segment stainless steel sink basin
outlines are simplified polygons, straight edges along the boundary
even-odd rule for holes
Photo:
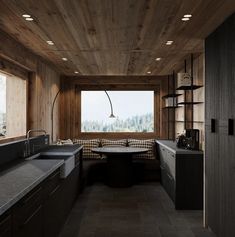
[[[75,156],[73,155],[67,156],[69,155],[43,155],[39,153],[37,154],[32,156],[26,159],[29,160],[39,159],[42,160],[62,160],[60,159],[64,160],[64,162],[62,166],[60,168],[60,176],[61,178],[65,178],[71,173],[75,166]]]

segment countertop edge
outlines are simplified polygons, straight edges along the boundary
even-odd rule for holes
[[[203,155],[203,151],[199,150],[200,151],[196,150],[189,150],[177,148],[177,150],[176,150],[164,143],[164,142],[168,142],[168,140],[156,140],[156,144],[157,142],[158,144],[163,146],[167,149],[171,151],[175,154],[178,155],[176,154],[180,155],[189,154],[194,155],[192,154],[199,155]],[[170,139],[169,142],[172,142]]]
[[[75,150],[71,152],[63,152],[59,151],[55,152],[45,151],[40,152],[40,154],[45,155],[49,155],[56,156],[60,155],[64,156],[69,155],[67,156],[72,155],[74,155],[79,152],[79,151],[83,149],[83,146],[82,145],[80,146]]]

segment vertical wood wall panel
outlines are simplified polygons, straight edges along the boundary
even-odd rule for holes
[[[26,80],[22,79],[19,78],[12,75],[12,76],[7,75],[6,86],[6,123],[7,131],[6,136],[9,137],[21,136],[26,134],[27,121],[26,106],[27,95],[26,92],[27,88],[27,84]]]
[[[134,137],[139,138],[166,138],[166,131],[165,126],[166,126],[164,114],[162,112],[162,101],[161,97],[163,94],[160,88],[161,81],[163,82],[161,88],[166,91],[165,84],[166,77],[161,77],[161,80],[157,77],[125,76],[115,77],[109,76],[108,78],[104,76],[99,78],[98,86],[95,82],[96,78],[94,77],[82,77],[80,81],[76,78],[67,77],[61,78],[61,84],[62,90],[60,110],[60,122],[61,138],[64,139],[80,137],[85,138],[105,137],[108,138]],[[101,90],[106,89],[123,90],[138,90],[142,89],[155,90],[154,96],[155,104],[155,121],[156,131],[150,134],[148,133],[143,134],[133,133],[129,134],[125,133],[83,133],[81,135],[81,90],[85,88],[88,89],[97,89]],[[153,83],[149,85],[148,82]]]
[[[37,71],[31,75],[29,85],[29,122],[28,129],[45,129],[49,135],[51,134],[52,128],[51,117],[52,103],[54,98],[56,94],[60,88],[60,75],[44,63],[38,61]],[[58,97],[54,109],[54,141],[59,137],[59,99]]]

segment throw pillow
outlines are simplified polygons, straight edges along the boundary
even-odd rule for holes
[[[101,146],[105,147],[103,146],[116,147],[121,147],[119,146],[126,147],[127,145],[127,140],[125,139],[116,140],[102,139],[101,142]]]
[[[100,159],[101,157],[100,155],[92,152],[91,149],[94,148],[99,147],[100,145],[100,140],[98,139],[89,139],[85,140],[81,139],[73,139],[74,143],[78,144],[83,145],[83,158],[86,159]]]
[[[155,143],[154,139],[139,140],[137,139],[128,139],[128,145],[129,147],[146,148],[150,150],[146,153],[135,155],[134,154],[133,158],[152,159],[156,159],[155,154]]]

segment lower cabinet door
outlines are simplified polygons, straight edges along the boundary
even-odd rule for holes
[[[9,215],[1,217],[0,218],[0,236],[3,237],[11,237],[11,216]]]
[[[45,201],[44,208],[44,237],[54,237],[58,236],[59,231],[60,231],[63,224],[64,218],[63,211],[65,203],[63,203],[62,194],[61,186],[59,185],[54,188],[49,195],[48,199]]]
[[[167,171],[164,167],[161,167],[161,181],[163,186],[165,190],[168,194],[174,203],[175,199],[175,183],[174,179]]]
[[[41,205],[37,207],[30,216],[28,216],[24,222],[20,224],[15,228],[14,229],[13,233],[13,237],[26,237],[30,236],[37,237],[43,237],[42,218],[42,207]]]

